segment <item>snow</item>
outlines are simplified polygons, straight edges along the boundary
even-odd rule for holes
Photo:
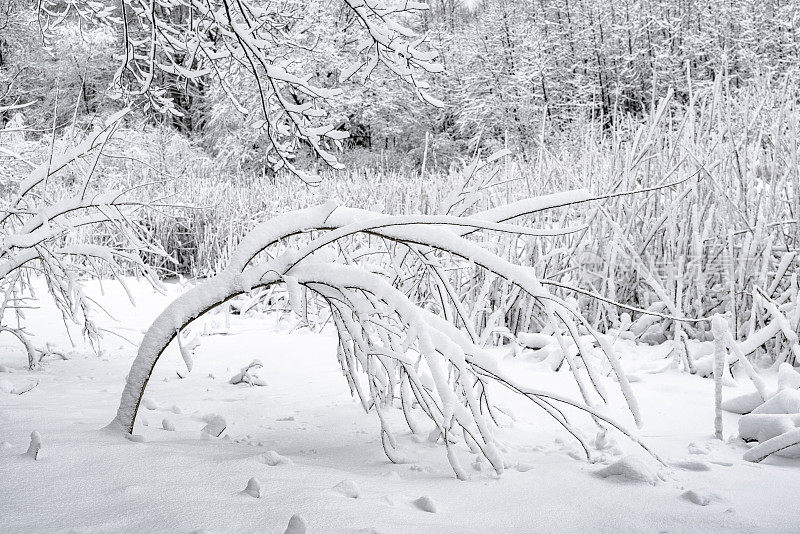
[[[688,490],[680,495],[681,497],[697,505],[702,506],[706,506],[710,504],[712,500],[710,496],[702,492],[694,490]]]
[[[306,534],[307,524],[305,520],[301,515],[295,514],[290,519],[284,534]]]
[[[293,463],[291,459],[287,457],[281,455],[275,451],[269,450],[260,456],[261,461],[267,465],[271,466],[286,465],[292,465]]]
[[[764,403],[764,400],[759,392],[755,391],[727,399],[723,402],[721,406],[723,410],[733,413],[742,414],[748,414]]]
[[[359,489],[355,482],[351,480],[343,480],[334,486],[333,490],[342,495],[349,498],[356,499],[359,497],[360,493]]]
[[[41,436],[37,431],[33,431],[30,436],[30,443],[25,455],[29,457],[34,460],[37,460],[42,444]]]
[[[659,474],[657,469],[652,466],[645,460],[639,457],[631,455],[626,455],[620,459],[601,469],[596,471],[596,475],[602,478],[617,477],[633,481],[644,482],[651,485],[656,485],[659,481]]]
[[[194,354],[194,370],[181,380],[175,370],[186,370],[177,342],[169,346],[153,372],[146,396],[153,409],[141,412],[132,441],[102,430],[114,415],[136,347],[108,335],[99,357],[79,344],[70,360],[47,360],[40,370],[29,371],[23,347],[9,336],[1,339],[0,364],[10,371],[1,376],[15,388],[38,379],[39,386],[20,396],[0,390],[0,532],[114,531],[231,532],[589,532],[782,532],[794,530],[800,519],[796,506],[778,506],[800,490],[800,461],[772,455],[758,465],[742,459],[751,450],[737,435],[739,415],[723,411],[724,440],[714,440],[714,380],[661,368],[668,350],[619,339],[614,346],[625,372],[647,378],[631,384],[640,404],[644,423],[637,437],[670,462],[664,467],[613,429],[600,436],[589,416],[574,410],[567,412],[591,450],[595,464],[580,458],[580,445],[534,404],[502,388],[489,391],[503,411],[514,415],[492,431],[508,468],[499,477],[485,459],[461,446],[453,448],[470,479],[456,481],[440,444],[427,443],[427,432],[415,440],[410,432],[396,432],[397,445],[410,463],[391,464],[383,452],[377,419],[352,398],[336,358],[336,338],[332,328],[316,334],[301,328],[287,333],[298,320],[252,315],[232,317],[225,335],[204,335]],[[106,286],[107,299],[123,323],[102,322],[137,342],[148,324],[180,290],[172,285],[166,297],[131,281],[139,308],[130,308],[122,290]],[[505,356],[507,349],[491,353],[501,368],[521,384],[575,398],[579,393],[570,371],[544,371],[533,361]],[[68,340],[51,326],[58,322],[58,310],[29,310],[30,332],[44,331],[59,348],[69,347]],[[269,385],[255,388],[229,384],[227,379],[256,358],[269,370]],[[610,398],[603,415],[625,418],[625,401],[610,379],[603,376]],[[745,378],[722,391],[725,401],[752,392],[754,386]],[[24,457],[33,430],[41,435],[42,446],[37,462]],[[358,498],[349,498],[331,489],[347,480],[358,488]],[[260,499],[243,492],[251,478],[258,481]],[[401,412],[386,408],[383,416],[398,423]],[[772,391],[777,390],[777,375],[763,374]],[[431,514],[417,503],[424,497],[433,504]],[[624,473],[656,481],[655,485],[625,477]],[[164,418],[174,425],[175,431],[163,431]],[[794,417],[785,413],[744,416]],[[621,473],[602,477],[594,474],[602,470]],[[278,457],[291,462],[271,464]],[[86,293],[97,295],[94,285]]]
[[[261,498],[263,494],[260,481],[257,478],[253,477],[248,480],[247,485],[243,492],[253,497],[257,498]]]
[[[437,513],[437,507],[434,501],[430,497],[426,496],[422,496],[412,502],[419,509],[429,513]]]

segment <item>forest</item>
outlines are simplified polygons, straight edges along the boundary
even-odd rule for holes
[[[800,523],[790,496],[800,488],[800,280],[800,2],[793,0],[427,0],[0,0],[0,474],[0,532],[790,532]]]

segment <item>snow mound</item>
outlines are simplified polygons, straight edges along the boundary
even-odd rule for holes
[[[713,501],[712,496],[704,492],[696,490],[687,490],[681,494],[681,498],[700,506],[705,506],[709,505]]]
[[[749,413],[739,418],[739,436],[746,441],[756,441],[760,443],[745,453],[744,459],[748,461],[759,462],[772,454],[793,458],[800,457],[800,391],[794,387],[800,378],[799,374],[790,366],[782,365],[779,369],[779,391]]]
[[[696,375],[706,378],[713,378],[714,374],[715,358],[713,355],[707,355],[697,359],[694,363],[695,371]],[[722,377],[722,382],[725,387],[736,387],[738,384],[727,369],[727,366]]]
[[[144,398],[141,403],[146,409],[151,410],[156,410],[160,409],[160,407],[156,402],[149,398]]]
[[[740,396],[734,397],[723,402],[722,405],[722,409],[728,412],[743,415],[751,412],[765,402],[758,391],[754,391]]]
[[[797,390],[800,386],[800,373],[797,372],[791,364],[785,362],[780,364],[778,371],[778,390],[790,389]]]
[[[258,479],[254,477],[249,479],[246,487],[242,492],[256,498],[261,498],[263,494],[262,491],[261,485]]]
[[[522,472],[526,472],[534,468],[533,465],[527,463],[521,462],[519,462],[514,466],[517,471]]]
[[[14,386],[13,385],[10,381],[6,380],[0,380],[0,391],[4,392],[5,393],[10,393],[14,390]]]
[[[618,450],[617,444],[615,439],[608,435],[607,429],[603,429],[597,433],[593,441],[593,444],[596,449],[601,451],[608,450],[609,452],[616,453]]]
[[[353,498],[354,499],[358,498],[360,494],[359,489],[355,482],[351,480],[344,480],[334,486],[333,490],[349,498]]]
[[[656,485],[659,480],[658,472],[639,457],[631,455],[627,455],[619,460],[595,472],[598,477],[605,478],[615,476],[637,482],[644,482],[651,485]]]
[[[25,455],[33,459],[33,460],[37,460],[40,449],[42,444],[40,433],[34,430],[31,434],[31,439],[29,447],[26,452]]]
[[[791,389],[783,389],[756,408],[752,410],[752,414],[793,414],[800,413],[800,391]]]
[[[168,418],[164,418],[162,421],[162,426],[163,430],[168,431],[174,431],[176,430],[174,425]]]
[[[436,504],[430,497],[426,496],[422,496],[412,502],[418,508],[423,511],[431,513],[437,513],[437,508]]]
[[[523,332],[519,332],[516,337],[517,342],[523,347],[531,349],[541,349],[550,344],[555,342],[555,338],[549,335],[539,333]]]
[[[687,447],[687,451],[691,454],[696,455],[705,455],[709,454],[708,445],[699,445],[695,442],[691,442]]]
[[[260,456],[259,460],[263,463],[270,466],[285,465],[293,465],[293,461],[289,458],[282,455],[273,450],[269,450]]]
[[[290,519],[284,534],[306,534],[307,525],[306,521],[300,514],[294,514]]]

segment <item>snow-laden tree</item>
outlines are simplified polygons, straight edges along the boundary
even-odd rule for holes
[[[578,409],[589,414],[598,425],[613,427],[635,438],[596,407],[608,400],[605,377],[614,373],[636,424],[641,423],[636,400],[609,342],[582,317],[573,304],[547,288],[563,289],[563,284],[537,276],[535,269],[505,260],[473,237],[483,233],[497,233],[533,239],[557,238],[584,227],[533,227],[507,222],[522,217],[534,220],[546,211],[593,200],[586,190],[573,191],[531,198],[468,215],[475,198],[458,194],[440,215],[389,215],[327,203],[286,213],[257,225],[239,244],[226,269],[181,295],[161,313],[145,334],[127,380],[116,418],[109,427],[131,434],[147,381],[164,350],[175,338],[188,368],[193,368],[193,350],[182,343],[183,333],[197,317],[234,298],[277,284],[284,284],[293,310],[302,317],[307,315],[309,294],[315,294],[326,302],[338,334],[337,358],[351,390],[367,411],[375,411],[380,420],[383,446],[391,461],[402,462],[388,413],[392,406],[400,405],[410,430],[442,439],[456,477],[467,478],[453,449],[460,443],[483,455],[499,474],[504,466],[492,432],[499,413],[490,398],[490,390],[498,384],[526,397],[570,432],[590,456],[589,446],[571,424],[567,411]],[[524,385],[502,371],[495,356],[488,352],[467,311],[461,288],[454,287],[448,272],[476,267],[533,299],[539,319],[552,332],[581,392],[580,400]],[[414,289],[427,277],[435,281],[438,296],[455,310],[454,316],[439,311]]]
[[[0,319],[0,331],[14,335],[25,345],[30,368],[35,368],[43,357],[53,352],[52,348],[36,348],[24,326],[24,309],[30,305],[33,278],[42,277],[65,322],[78,323],[89,341],[96,344],[103,332],[93,322],[92,309],[100,308],[84,292],[81,280],[87,276],[111,276],[125,285],[124,276],[132,273],[141,274],[155,285],[160,284],[154,272],[143,263],[140,256],[142,252],[165,254],[159,248],[152,245],[146,231],[138,222],[136,213],[143,206],[130,189],[107,190],[97,175],[109,143],[129,110],[125,109],[111,117],[79,141],[64,147],[54,147],[38,165],[6,148],[6,152],[31,168],[28,174],[14,181],[17,190],[4,203],[0,216]],[[99,244],[87,230],[104,228],[114,240]],[[0,130],[0,138],[9,136],[8,130]]]
[[[249,124],[264,135],[269,162],[275,170],[286,169],[309,183],[317,180],[299,168],[292,162],[300,144],[307,146],[321,159],[334,168],[342,167],[331,151],[347,134],[326,118],[328,102],[341,93],[341,89],[316,73],[307,71],[308,62],[298,60],[317,47],[319,40],[328,37],[322,26],[310,15],[308,2],[296,0],[262,3],[245,0],[124,0],[117,5],[90,1],[68,2],[45,0],[39,4],[39,21],[46,39],[66,20],[76,17],[94,24],[109,25],[121,38],[121,48],[116,56],[120,63],[112,84],[120,97],[145,99],[144,109],[152,108],[178,117],[183,114],[176,102],[181,86],[194,88],[201,95],[209,79],[214,79],[239,114],[256,116]],[[390,3],[379,0],[343,0],[352,17],[352,25],[361,27],[360,41],[353,49],[355,57],[352,65],[340,72],[338,78],[345,80],[357,75],[366,79],[379,64],[413,88],[420,100],[433,104],[439,102],[425,91],[429,85],[420,77],[426,73],[443,71],[435,60],[438,53],[424,49],[424,34],[420,39],[407,25],[408,14],[427,9],[424,3],[408,1]],[[257,100],[249,106],[247,87],[256,86]]]

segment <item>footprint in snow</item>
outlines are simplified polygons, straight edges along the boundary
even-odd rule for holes
[[[526,472],[532,469],[533,469],[533,465],[522,462],[519,462],[514,466],[517,471],[522,472]]]
[[[156,402],[149,398],[146,398],[142,400],[142,404],[146,409],[151,410],[156,410],[160,409],[159,405]]]
[[[693,459],[685,459],[676,461],[670,463],[671,466],[684,470],[691,471],[710,471],[711,469],[710,464],[705,461]]]
[[[617,477],[631,481],[638,482],[644,482],[651,485],[656,485],[662,479],[662,475],[656,469],[652,467],[639,457],[627,455],[605,467],[596,471],[595,474],[602,478]]]
[[[709,454],[709,450],[707,445],[701,446],[694,442],[691,442],[687,447],[688,453],[696,455],[705,455]]]
[[[718,502],[723,500],[719,495],[701,490],[687,490],[680,495],[681,498],[699,506],[707,506],[713,502]]]

